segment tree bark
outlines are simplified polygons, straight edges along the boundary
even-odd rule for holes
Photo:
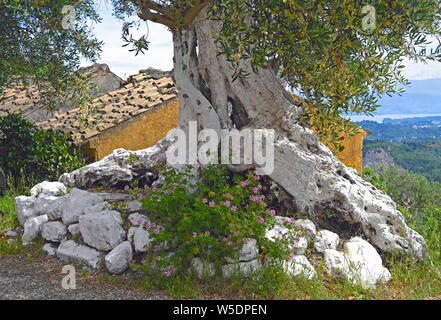
[[[245,78],[239,78],[233,82],[230,65],[222,55],[218,55],[218,50],[212,36],[212,32],[218,32],[221,26],[218,22],[206,19],[205,8],[188,27],[174,33],[174,77],[180,100],[179,128],[188,130],[189,121],[198,121],[198,130],[213,129],[219,133],[221,129],[267,128],[275,130],[275,170],[268,176],[288,193],[296,210],[307,215],[320,226],[351,236],[361,233],[380,249],[387,252],[412,254],[422,258],[426,250],[426,243],[420,235],[406,225],[403,217],[390,197],[363,180],[354,169],[348,168],[337,159],[328,148],[319,142],[314,132],[300,123],[299,118],[304,111],[303,107],[292,99],[272,70],[255,69],[247,62],[242,62],[242,68],[251,75]]]

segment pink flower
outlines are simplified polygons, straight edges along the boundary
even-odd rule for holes
[[[224,242],[227,242],[228,240],[227,236],[226,238],[225,236],[223,239]]]
[[[142,220],[138,220],[137,222],[139,226],[140,225],[142,224]]]
[[[224,204],[225,206],[229,207],[231,204],[231,202],[229,201],[225,201]]]
[[[160,232],[159,228],[157,228],[152,231],[156,234],[159,234]]]
[[[205,236],[210,236],[210,231],[206,231],[205,234]]]
[[[253,190],[254,193],[258,193],[259,191],[260,190],[256,187],[254,187]]]
[[[203,203],[207,203],[209,201],[205,198],[203,198],[202,201]]]
[[[232,242],[230,241],[226,243],[227,246],[231,246],[232,244]]]
[[[154,253],[157,253],[159,251],[159,247],[155,247],[152,249]]]
[[[257,187],[258,189],[262,189],[262,185],[260,183]]]
[[[256,175],[254,175],[254,179],[257,181],[258,181],[262,178],[260,176]]]
[[[251,183],[247,180],[243,181],[239,184],[243,187],[247,186]]]
[[[215,204],[212,200],[210,203],[209,201],[209,206],[212,207],[214,207]]]
[[[246,238],[243,239],[244,244],[247,244],[248,243],[248,239]]]
[[[270,215],[274,217],[276,215],[276,211],[274,210],[270,210]]]
[[[294,259],[295,255],[294,253],[290,253],[289,256],[291,260]]]
[[[129,185],[126,185],[124,188],[125,191],[128,191],[130,189]]]
[[[197,235],[197,233],[195,232],[193,232],[193,237],[196,237]]]
[[[165,272],[164,271],[165,276],[169,277],[171,275],[171,271],[169,270]]]
[[[237,206],[232,206],[231,209],[233,211],[237,211]]]
[[[144,189],[146,190],[150,188],[149,187],[148,185],[144,185]]]
[[[264,223],[265,221],[263,217],[259,216],[258,215],[258,220],[260,223]]]
[[[146,229],[150,229],[151,227],[152,226],[148,223],[146,223]]]
[[[297,236],[295,239],[296,242],[299,242],[300,240]]]
[[[173,190],[169,189],[165,191],[166,194],[170,194],[173,192],[171,191]]]

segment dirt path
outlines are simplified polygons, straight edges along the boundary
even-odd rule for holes
[[[105,280],[103,274],[97,273],[91,273],[83,274],[82,270],[76,270],[76,290],[67,290],[62,288],[62,279],[67,275],[61,273],[63,267],[62,263],[55,259],[50,257],[29,259],[26,254],[20,254],[4,257],[0,257],[0,299],[42,299],[46,300],[50,299],[65,300],[159,300],[168,299],[164,295],[156,293],[147,293],[128,284],[130,275],[124,275],[118,278],[118,284],[113,281]]]

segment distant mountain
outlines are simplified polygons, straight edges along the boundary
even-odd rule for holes
[[[428,80],[412,80],[410,86],[406,87],[406,91],[402,96],[396,95],[392,97],[386,96],[380,99],[379,103],[381,106],[376,110],[375,114],[414,114],[441,113],[441,79],[430,79]]]

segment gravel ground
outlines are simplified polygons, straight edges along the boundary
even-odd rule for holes
[[[105,280],[103,274],[98,272],[88,272],[84,275],[82,270],[76,269],[76,290],[67,290],[62,288],[62,279],[67,275],[61,273],[64,264],[51,257],[29,259],[25,254],[21,254],[4,257],[0,257],[0,300],[23,300],[50,300],[54,299],[59,300],[160,300],[169,299],[165,295],[157,293],[149,293],[129,285],[129,281],[133,275],[128,273],[119,277],[117,284],[113,281]]]

